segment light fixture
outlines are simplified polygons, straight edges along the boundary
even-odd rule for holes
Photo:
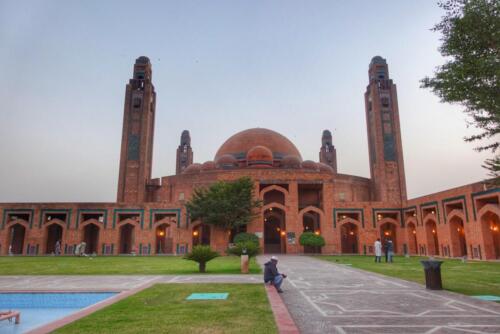
[[[432,209],[431,214],[433,214],[434,216],[435,212],[434,209],[433,211]]]
[[[161,236],[161,237],[165,235],[165,232],[163,231],[159,231],[159,236]]]
[[[496,232],[497,231],[499,230],[498,226],[492,226],[492,230]]]
[[[457,228],[457,232],[460,232],[460,228]]]
[[[351,230],[349,234],[351,235],[354,235],[354,232],[352,231]]]
[[[435,235],[436,231],[435,228],[434,230],[433,228],[432,233],[434,233]]]
[[[344,215],[342,215],[342,219],[345,219],[347,217]]]
[[[315,231],[314,234],[316,235],[320,235],[320,231]]]
[[[194,231],[193,232],[193,236],[198,236],[198,234],[199,234],[197,230],[196,230]]]
[[[267,222],[267,218],[265,218],[264,221]]]
[[[390,234],[390,232],[389,231],[385,231],[384,234],[384,235],[389,236]]]
[[[411,231],[414,233],[412,234],[416,234],[416,230]]]
[[[285,236],[286,234],[286,232],[285,231],[281,231],[281,236]]]
[[[277,229],[276,227],[276,231],[280,232],[278,231],[282,230],[278,227]]]
[[[413,217],[416,217],[416,213],[413,213]]]
[[[269,211],[272,211],[273,210],[272,206],[270,209],[269,207]]]

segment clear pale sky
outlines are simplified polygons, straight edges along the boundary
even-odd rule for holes
[[[0,1],[0,184],[0,202],[87,201],[115,201],[118,173],[125,86],[132,73],[133,62],[141,55],[149,56],[153,65],[153,80],[158,94],[154,150],[154,178],[175,173],[175,153],[182,129],[190,129],[195,162],[212,160],[217,148],[232,134],[250,127],[265,127],[280,132],[294,142],[304,158],[317,161],[322,130],[332,129],[340,173],[369,177],[367,142],[363,95],[368,81],[368,65],[372,56],[379,55],[387,59],[391,78],[397,83],[408,193],[410,198],[481,180],[487,175],[480,165],[489,154],[473,152],[474,144],[463,143],[463,136],[478,131],[468,127],[460,107],[443,104],[429,91],[419,88],[419,81],[445,60],[438,54],[439,34],[429,30],[444,14],[434,1],[156,1]]]

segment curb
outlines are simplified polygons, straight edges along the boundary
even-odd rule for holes
[[[283,301],[274,287],[266,284],[265,287],[268,298],[272,309],[277,327],[280,334],[299,334],[300,332],[294,322]]]

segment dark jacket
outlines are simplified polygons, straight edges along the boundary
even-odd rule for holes
[[[388,252],[392,252],[393,250],[393,243],[392,241],[388,241],[386,244],[386,251]]]
[[[266,263],[265,262],[264,279],[264,280],[266,283],[270,281],[273,281],[275,277],[279,275],[278,268],[277,270],[276,262],[270,261]]]

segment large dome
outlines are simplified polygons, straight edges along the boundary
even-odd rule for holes
[[[215,160],[224,155],[229,154],[238,159],[246,159],[247,152],[256,146],[263,146],[269,149],[273,154],[274,159],[278,159],[279,160],[286,156],[295,156],[302,160],[300,153],[293,143],[288,139],[282,135],[272,130],[261,128],[253,128],[238,133],[229,138],[219,149],[216,154],[214,161]]]

